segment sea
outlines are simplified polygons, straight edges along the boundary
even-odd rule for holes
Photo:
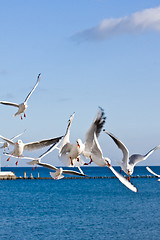
[[[32,240],[50,240],[54,239],[63,240],[105,240],[112,239],[133,240],[150,239],[148,240],[160,239],[160,182],[148,172],[145,167],[136,167],[131,182],[139,189],[137,193],[133,192],[127,188],[116,178],[112,178],[113,174],[107,167],[82,167],[85,174],[92,178],[66,178],[59,180],[49,179],[50,176],[49,174],[50,170],[40,167],[36,169],[17,167],[12,168],[6,167],[1,171],[14,171],[17,177],[23,176],[25,171],[28,178],[32,174],[35,178],[39,175],[48,179],[32,179],[4,180],[0,180],[0,240]],[[151,169],[160,175],[160,167],[152,166]],[[119,167],[114,168],[119,171]]]

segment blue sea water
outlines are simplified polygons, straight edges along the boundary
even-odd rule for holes
[[[49,240],[52,239],[66,240],[101,239],[99,240],[108,239],[160,239],[160,182],[157,181],[157,178],[132,178],[131,181],[138,189],[138,193],[134,193],[121,184],[118,179],[112,178],[93,178],[89,179],[64,179],[57,181],[51,179],[43,180],[0,180],[0,210],[1,214],[0,229],[0,239],[11,239],[15,240],[20,239],[38,239],[40,240],[45,239]],[[29,168],[2,168],[2,170],[13,170],[17,176],[22,176],[25,170],[28,176],[32,173],[36,178],[38,171],[41,177],[49,177],[49,172],[47,169],[39,168],[33,171]],[[89,176],[112,176],[108,168],[92,167],[87,167],[82,169]],[[150,175],[144,167],[136,167],[134,174],[142,176]],[[160,167],[152,167],[153,170],[160,174]]]

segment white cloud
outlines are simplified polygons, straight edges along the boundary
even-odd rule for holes
[[[157,8],[153,8],[142,10],[144,11],[134,13],[130,16],[126,16],[121,18],[117,18],[105,19],[98,25],[92,28],[84,30],[84,31],[78,33],[73,36],[73,39],[77,40],[81,40],[96,41],[104,40],[111,37],[124,34],[141,33],[148,31],[155,31],[160,32],[160,7],[155,7]]]

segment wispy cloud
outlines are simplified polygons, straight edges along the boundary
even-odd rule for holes
[[[137,33],[141,33],[149,31],[155,31],[160,32],[160,7],[158,7],[154,8],[146,9],[140,12],[137,12],[129,16],[126,16],[121,18],[117,18],[105,19],[98,25],[92,28],[76,33],[72,38],[73,39],[77,41],[99,41],[107,39],[116,36],[120,35]]]

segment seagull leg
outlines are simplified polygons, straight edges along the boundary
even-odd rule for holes
[[[24,112],[24,116],[26,119],[26,114]]]
[[[127,180],[130,181],[130,176],[128,174]]]
[[[77,158],[78,163],[79,162],[79,158]]]
[[[23,120],[22,114],[21,116],[21,120]]]
[[[73,164],[73,162],[71,157],[70,156],[71,164],[72,166]]]
[[[13,154],[11,154],[11,155],[7,160],[8,162]]]
[[[88,165],[92,163],[93,161],[90,155],[90,162],[88,163],[84,163],[84,165]]]
[[[109,163],[106,164],[108,165],[106,166],[111,167],[111,164]]]
[[[18,159],[15,164],[16,164],[17,167],[18,163],[19,157],[18,155]]]

